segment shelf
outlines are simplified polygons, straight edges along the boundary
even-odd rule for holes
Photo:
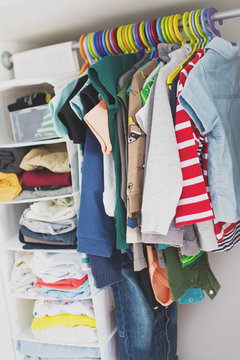
[[[40,201],[53,200],[62,198],[73,197],[79,195],[80,193],[78,190],[77,192],[65,194],[61,195],[47,196],[36,198],[32,198],[20,200],[14,200],[6,202],[0,202],[0,204],[16,204],[31,203]]]
[[[33,335],[30,327],[29,327],[23,331],[23,332],[14,338],[17,340],[24,341],[28,341],[38,343],[44,343],[66,345],[78,346],[87,347],[98,347],[100,346],[99,342],[74,342],[67,342],[63,344],[62,342],[58,342],[46,341],[48,340],[41,341],[37,339],[35,339]]]
[[[4,250],[19,251],[24,251],[28,252],[33,251],[44,251],[56,253],[67,253],[65,252],[72,253],[77,253],[77,249],[34,249],[30,250],[26,249],[23,249],[23,244],[19,240],[17,236],[6,241],[0,245],[0,248]]]
[[[21,147],[34,146],[50,144],[60,143],[65,142],[69,140],[66,136],[66,138],[62,138],[56,137],[58,138],[45,139],[36,141],[20,142],[14,142],[14,140],[10,140],[8,139],[9,142],[7,143],[0,143],[0,148],[12,148]]]

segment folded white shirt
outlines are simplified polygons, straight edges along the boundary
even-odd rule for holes
[[[77,326],[73,327],[63,326],[55,326],[57,327],[52,327],[44,329],[38,330],[31,330],[35,338],[40,341],[44,341],[51,342],[57,344],[75,345],[77,343],[84,345],[89,343],[93,343],[98,341],[97,329],[86,326]]]
[[[80,279],[86,275],[86,272],[82,270],[81,258],[81,254],[77,253],[48,253],[43,251],[35,252],[30,262],[30,266],[34,274],[39,277],[45,282],[49,283],[58,281],[63,279],[72,278]]]
[[[57,199],[38,202],[33,203],[30,207],[26,215],[30,219],[34,219],[47,222],[65,220],[73,217],[77,215],[76,210],[74,206],[74,200],[71,196],[70,198]]]
[[[86,315],[91,318],[95,318],[93,304],[91,299],[85,300],[70,300],[66,301],[62,300],[50,300],[46,299],[46,300],[41,299],[35,301],[33,310],[33,314],[35,318],[39,318],[43,317],[63,314]]]

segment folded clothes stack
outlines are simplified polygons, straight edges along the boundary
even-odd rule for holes
[[[82,299],[90,296],[91,294],[88,277],[82,269],[82,258],[80,254],[66,253],[49,253],[40,251],[34,253],[31,259],[30,264],[33,273],[37,278],[34,285],[35,287],[42,296],[54,299],[64,300],[69,299]]]
[[[97,347],[73,346],[66,345],[52,344],[37,342],[23,341],[18,340],[17,343],[17,349],[21,354],[25,356],[24,360],[85,360],[100,360],[101,358],[100,349]]]
[[[10,281],[10,286],[11,292],[16,293],[20,293],[24,295],[33,296],[39,294],[38,289],[35,289],[34,284],[37,280],[37,277],[33,273],[30,266],[30,261],[33,255],[32,253],[28,253],[19,251],[14,252],[14,261]]]
[[[88,277],[85,271],[82,270],[82,263],[85,259],[79,254],[73,254],[47,253],[39,251],[38,254],[31,252],[29,253],[18,251],[14,253],[14,261],[9,285],[11,292],[27,296],[34,297],[34,296],[62,300],[81,299],[87,298],[91,295]],[[40,269],[41,265],[47,267],[44,271]]]
[[[55,196],[68,194],[72,192],[71,179],[71,174],[68,154],[65,142],[56,144],[50,144],[31,148],[29,147],[8,148],[0,149],[0,201],[22,200],[28,198],[34,198],[46,196]]]
[[[34,337],[40,341],[44,341],[46,340],[59,343],[72,343],[77,342],[90,343],[98,340],[95,317],[92,302],[92,300],[63,301],[55,300],[44,300],[36,300],[34,305],[33,312],[34,318],[31,326]]]
[[[70,197],[68,198],[51,200],[33,203],[29,208],[25,209],[20,219],[20,241],[24,243],[24,248],[30,249],[41,248],[49,249],[49,247],[54,248],[75,248],[77,239],[76,237],[77,217],[76,210],[74,206],[74,199]]]
[[[54,95],[54,93],[44,92],[37,92],[39,93],[34,93],[23,97],[17,98],[15,103],[11,104],[8,105],[8,109],[10,113],[11,112],[24,109],[38,106],[46,104],[48,104]]]
[[[23,170],[19,166],[23,158],[29,150],[29,148],[23,148],[8,148],[0,149],[0,201],[10,201],[14,199],[22,190],[21,181],[18,176],[22,174]]]
[[[51,191],[53,196],[57,190],[64,188],[67,192],[71,184],[71,175],[68,155],[65,143],[59,143],[57,144],[49,144],[32,148],[23,158],[19,166],[24,171],[22,175],[22,186],[23,190],[34,191],[38,197],[39,190],[42,192],[47,191]]]

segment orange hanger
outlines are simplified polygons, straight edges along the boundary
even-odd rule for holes
[[[85,61],[79,73],[78,72],[78,76],[79,76],[85,72],[88,68],[90,65],[90,64],[87,57],[85,52],[84,50],[83,43],[86,37],[86,34],[82,34],[80,37],[79,42],[79,49],[81,56]]]

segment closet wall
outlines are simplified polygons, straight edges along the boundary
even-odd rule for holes
[[[124,0],[115,2],[108,0],[86,2],[75,0],[58,0],[35,2],[28,0],[17,0],[1,6],[0,0],[0,42],[17,42],[24,49],[31,48],[33,43],[36,47],[69,40],[77,40],[82,32],[92,31],[140,20],[187,11],[199,8],[214,6],[220,11],[231,9],[239,7],[239,0],[212,0],[211,2],[199,0],[187,0],[183,1],[175,0],[130,0]],[[234,360],[239,360],[239,334],[238,330],[240,321],[239,301],[240,295],[240,285],[238,281],[240,250],[240,244],[229,253],[210,254],[209,259],[213,270],[222,287],[216,298],[212,301],[206,297],[203,303],[179,306],[178,328],[179,336],[178,351],[180,360],[210,360],[214,359],[223,360],[229,359]],[[225,20],[223,26],[217,26],[221,31],[223,37],[228,40],[240,42],[240,18]],[[7,335],[9,330],[6,315],[0,325],[0,344],[6,359],[11,359],[10,342]],[[4,80],[6,72],[0,66],[0,80]],[[4,299],[0,298],[0,312],[4,307]],[[3,50],[13,51],[10,47]]]

